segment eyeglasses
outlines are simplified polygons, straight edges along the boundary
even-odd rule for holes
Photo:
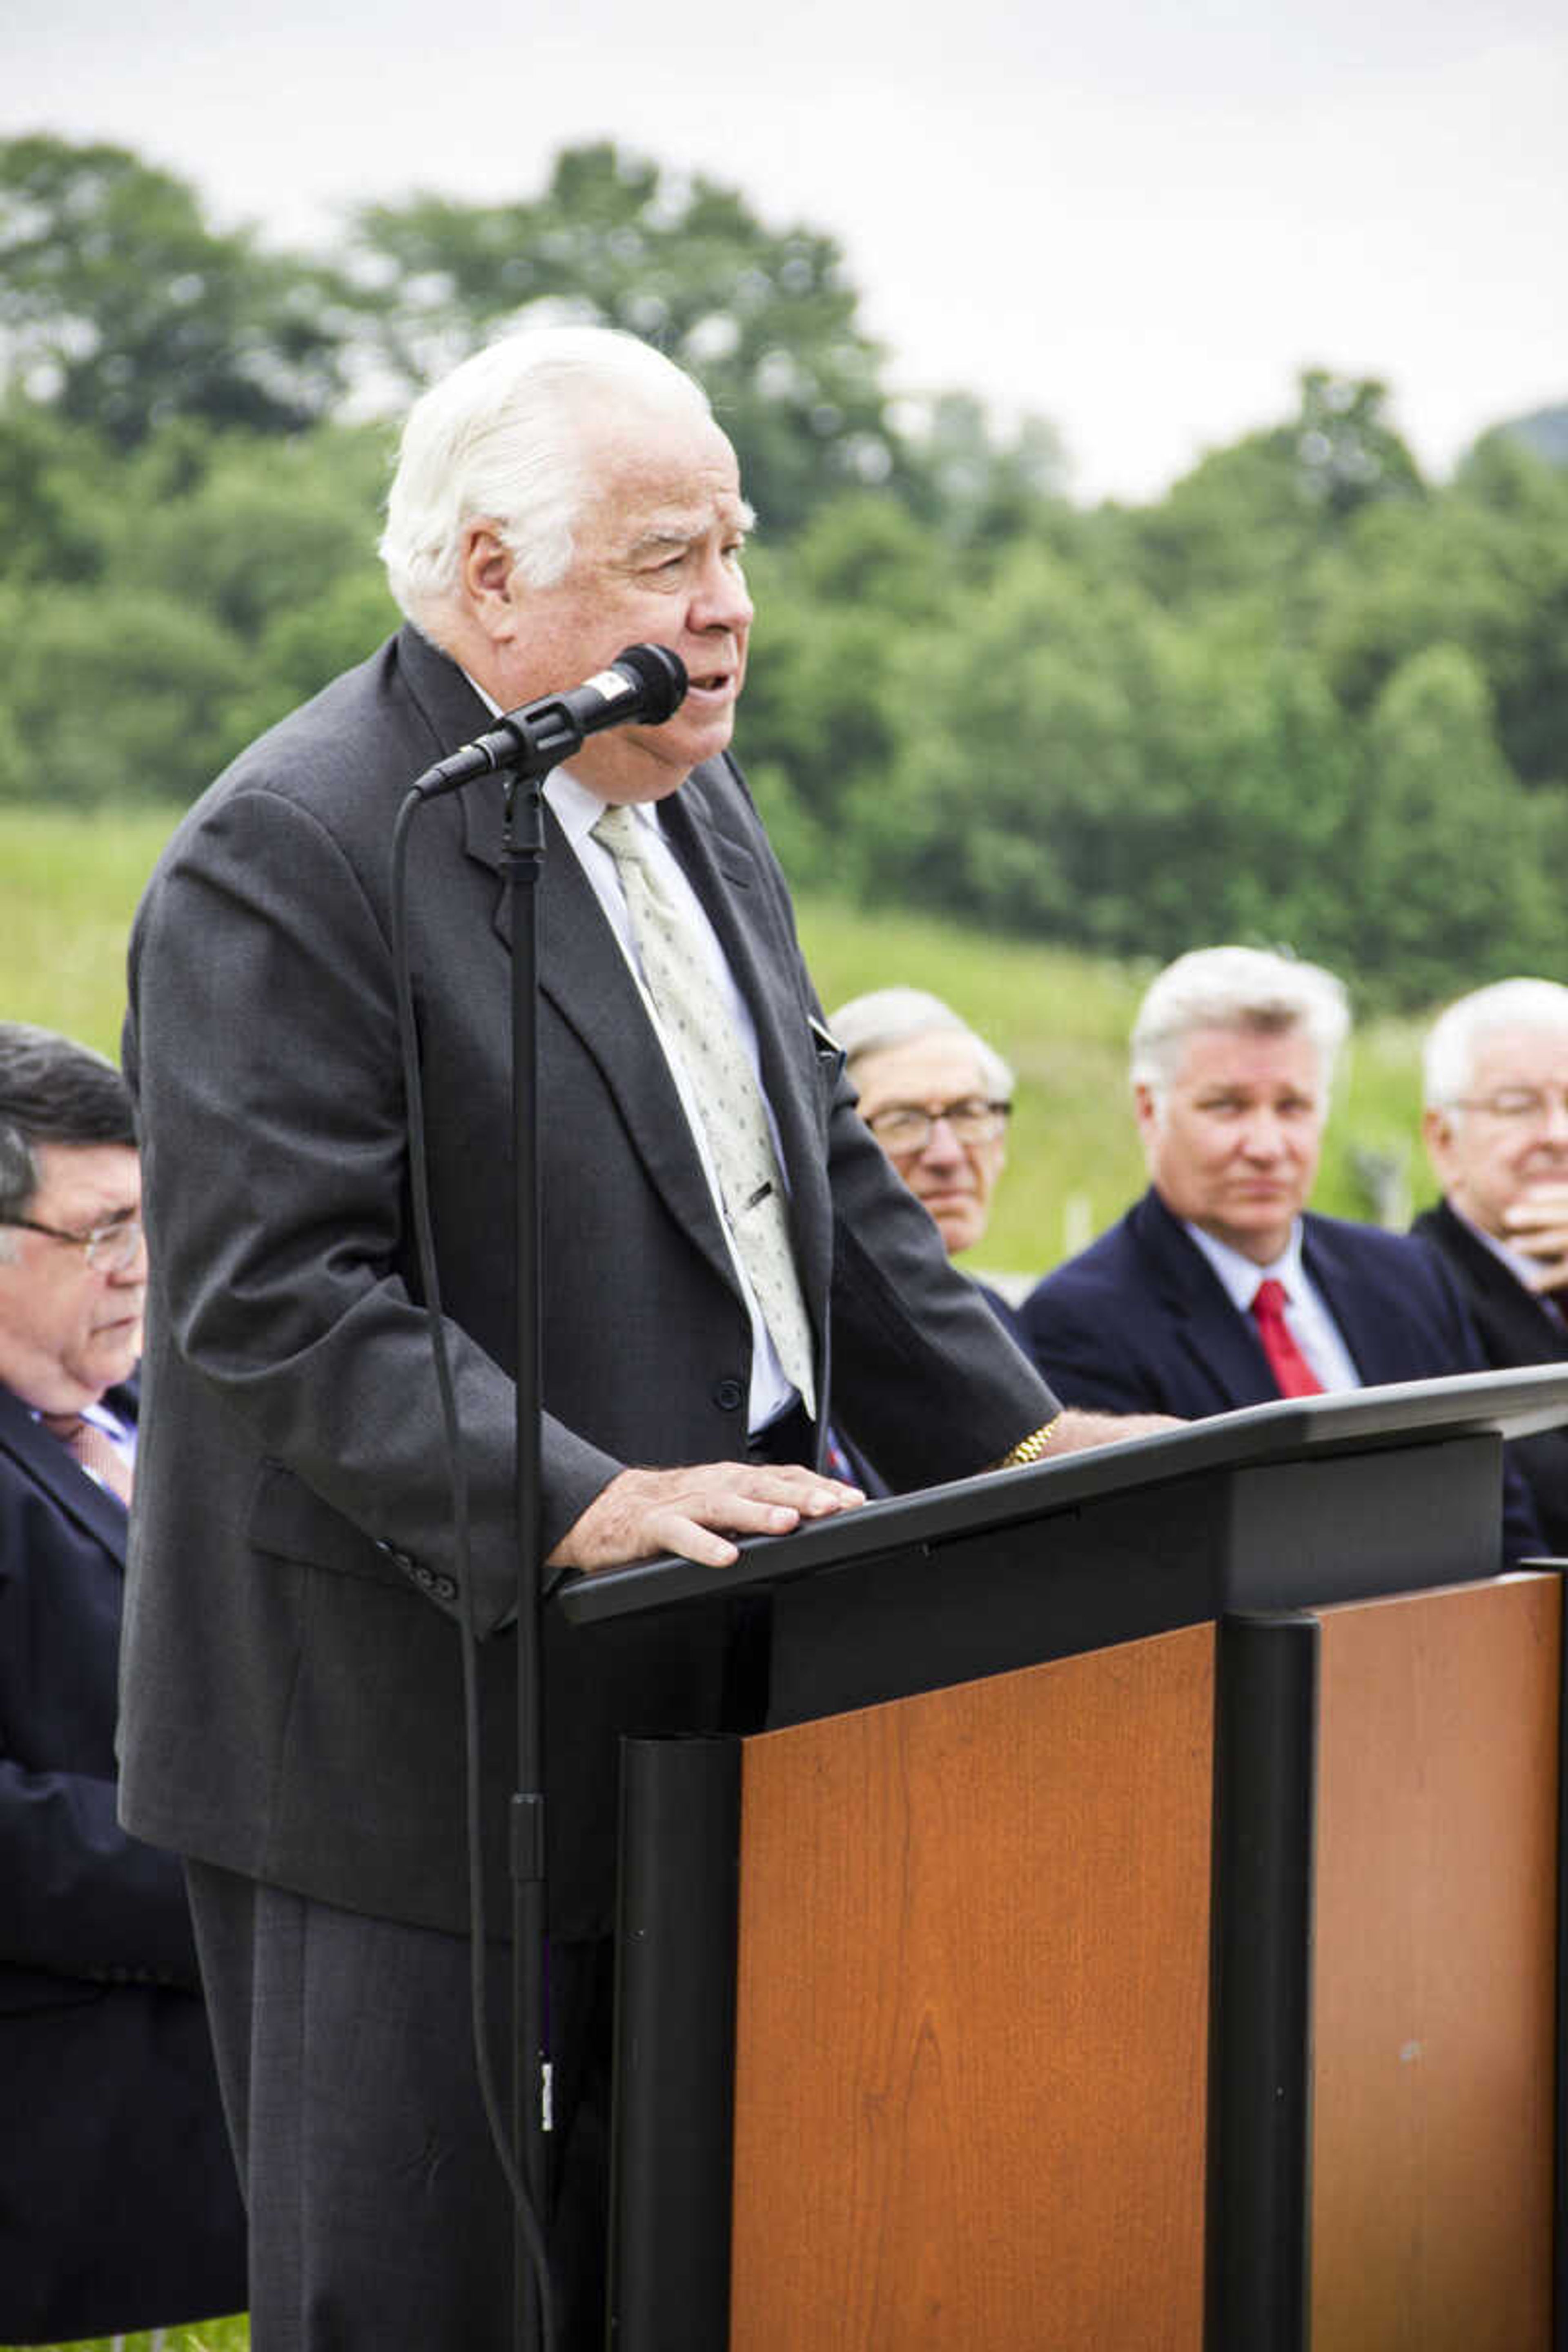
[[[1553,1103],[1568,1114],[1568,1086],[1551,1087],[1507,1087],[1482,1098],[1456,1098],[1451,1107],[1481,1112],[1499,1121],[1522,1123],[1544,1118]]]
[[[108,1275],[124,1272],[133,1264],[143,1243],[143,1228],[140,1216],[133,1215],[108,1221],[84,1233],[63,1230],[26,1218],[0,1218],[0,1224],[33,1231],[82,1251],[89,1269]]]
[[[933,1108],[910,1105],[890,1105],[873,1113],[866,1122],[889,1155],[902,1156],[921,1152],[927,1148],[937,1122],[945,1122],[960,1143],[967,1147],[995,1139],[1003,1134],[1012,1108],[1011,1103],[973,1097]]]

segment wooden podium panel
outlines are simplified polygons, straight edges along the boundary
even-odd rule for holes
[[[1198,2352],[1202,2345],[1215,1633],[1207,1624],[758,1736],[743,1743],[731,2352],[1010,2347]]]
[[[1314,2352],[1529,2352],[1552,2342],[1553,2145],[1561,1581],[1533,1577],[1321,1611],[1312,2097],[1310,2339]]]

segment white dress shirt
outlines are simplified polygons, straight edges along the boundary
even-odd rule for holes
[[[1261,1265],[1188,1221],[1184,1226],[1215,1273],[1237,1310],[1252,1321],[1252,1301],[1261,1282],[1271,1277],[1281,1284],[1287,1295],[1283,1318],[1298,1348],[1326,1391],[1360,1388],[1363,1382],[1324,1298],[1307,1275],[1302,1259],[1300,1222],[1296,1220],[1286,1248],[1273,1263]]]

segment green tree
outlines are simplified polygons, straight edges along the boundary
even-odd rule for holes
[[[1367,790],[1343,866],[1358,908],[1357,961],[1367,970],[1390,974],[1405,1001],[1429,1001],[1522,970],[1556,973],[1564,966],[1557,872],[1542,855],[1557,818],[1520,788],[1497,741],[1488,683],[1473,657],[1458,646],[1436,643],[1413,655],[1386,682],[1371,716]]]
[[[321,265],[260,253],[249,231],[217,233],[208,226],[192,188],[119,146],[33,135],[0,142],[0,359],[11,378],[72,423],[86,424],[122,450],[137,446],[162,421],[183,415],[272,432],[293,430],[327,414],[342,393],[345,348],[353,316],[345,287]]]
[[[689,179],[604,142],[563,151],[542,194],[484,206],[428,194],[360,210],[356,230],[362,281],[379,288],[381,342],[385,363],[407,383],[420,383],[502,326],[540,311],[615,325],[649,340],[699,376],[741,456],[749,493],[769,531],[788,531],[844,488],[892,478],[900,460],[880,384],[881,352],[857,323],[858,300],[835,240],[798,224],[778,231],[763,226],[738,192],[700,174]]]

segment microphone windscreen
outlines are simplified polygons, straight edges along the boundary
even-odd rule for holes
[[[671,649],[656,644],[646,643],[630,646],[617,656],[613,667],[631,672],[639,682],[641,709],[648,723],[658,724],[671,716],[684,698],[688,689],[688,673],[682,661]]]

